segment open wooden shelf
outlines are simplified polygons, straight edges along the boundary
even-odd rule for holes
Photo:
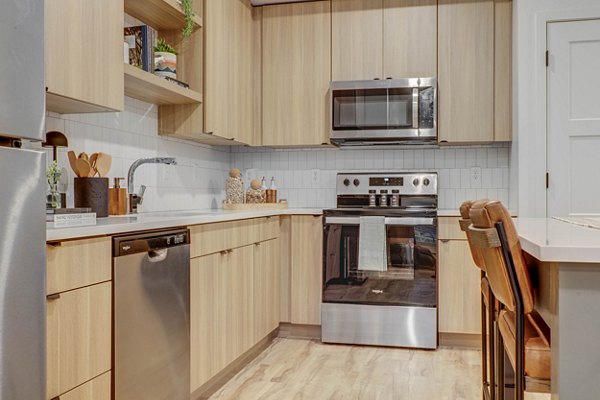
[[[183,28],[185,21],[185,17],[177,0],[124,0],[124,8],[126,13],[142,21],[157,30],[171,30]],[[201,16],[195,15],[194,20],[196,28],[201,27],[203,22]]]
[[[134,98],[151,103],[159,105],[170,105],[185,104],[202,103],[203,99],[202,94],[193,90],[184,88],[148,72],[134,66],[128,64],[124,64],[125,82],[125,95]]]

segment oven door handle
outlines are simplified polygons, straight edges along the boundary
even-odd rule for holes
[[[419,88],[413,88],[412,97],[412,128],[414,129],[418,129],[419,127]]]
[[[385,225],[404,226],[411,226],[422,225],[431,226],[435,225],[435,218],[419,217],[385,217]],[[360,225],[360,217],[325,217],[325,224],[334,225]]]

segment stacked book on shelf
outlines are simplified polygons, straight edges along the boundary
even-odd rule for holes
[[[124,39],[129,47],[129,63],[148,72],[153,73],[154,71],[154,48],[156,44],[157,36],[157,31],[148,25],[128,27],[124,28]]]
[[[148,72],[156,75],[172,83],[184,88],[189,88],[189,84],[175,78],[175,76],[167,76],[158,72],[155,62],[155,49],[158,39],[158,31],[147,25],[141,25],[139,26],[124,27],[124,40],[127,44],[129,48],[129,64]]]
[[[46,209],[46,218],[47,228],[57,228],[74,227],[96,225],[96,213],[92,212],[91,208],[61,208],[57,209]]]

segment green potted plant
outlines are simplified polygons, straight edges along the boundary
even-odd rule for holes
[[[195,14],[193,10],[193,0],[180,0],[180,4],[185,17],[185,24],[182,30],[182,36],[184,39],[189,37],[192,33],[194,29],[194,22],[193,18]]]
[[[46,207],[53,209],[59,208],[61,204],[61,199],[60,194],[58,190],[58,185],[60,181],[62,175],[62,171],[58,166],[56,159],[46,170],[46,175],[49,187],[47,198]]]
[[[171,78],[176,79],[177,53],[176,49],[165,41],[163,38],[159,38],[156,45],[154,49],[155,53],[155,74],[162,77],[167,77]]]

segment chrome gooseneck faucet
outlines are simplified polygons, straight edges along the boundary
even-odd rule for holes
[[[140,190],[138,194],[134,194],[134,173],[138,167],[144,164],[158,164],[177,165],[176,159],[171,157],[158,157],[154,158],[142,158],[137,160],[130,166],[127,177],[127,184],[129,196],[129,213],[137,213],[138,206],[142,204],[146,188],[145,184],[140,186]]]

